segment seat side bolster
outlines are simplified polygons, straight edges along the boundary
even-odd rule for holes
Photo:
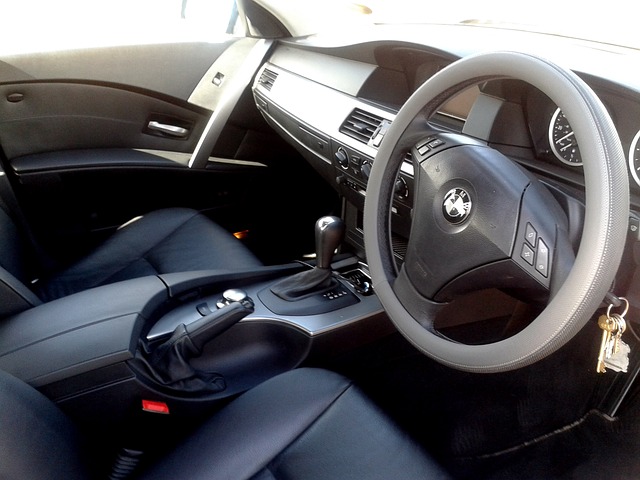
[[[21,478],[33,480],[47,480],[55,478],[74,479],[85,479],[92,478],[85,464],[85,456],[79,434],[68,418],[51,402],[29,385],[5,373],[0,371],[0,447],[3,459],[0,463],[0,478]]]

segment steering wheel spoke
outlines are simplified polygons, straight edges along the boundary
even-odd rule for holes
[[[534,180],[528,187],[524,193],[518,227],[511,259],[533,279],[554,295],[566,278],[575,260],[575,255],[571,246],[568,231],[568,221],[566,215],[553,196],[540,182]]]

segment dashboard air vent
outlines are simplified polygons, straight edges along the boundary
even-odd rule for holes
[[[394,234],[392,236],[392,249],[395,256],[399,260],[403,261],[406,255],[408,248],[408,240],[398,235]]]
[[[268,69],[264,69],[259,79],[259,84],[265,88],[270,91],[274,84],[277,78],[278,74]]]
[[[382,122],[382,118],[362,110],[355,108],[343,123],[339,130],[342,133],[363,143],[367,144]]]

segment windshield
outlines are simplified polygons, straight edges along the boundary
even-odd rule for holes
[[[527,2],[511,0],[457,0],[453,2],[432,2],[425,0],[364,0],[360,2],[345,0],[338,0],[330,3],[342,11],[337,15],[348,15],[359,23],[373,24],[468,24],[496,28],[504,28],[539,32],[635,48],[640,48],[640,35],[637,30],[636,11],[632,3],[621,0],[609,0],[600,8],[581,0],[538,0]],[[322,15],[326,20],[325,31],[335,28],[336,11],[328,15]],[[318,9],[327,9],[329,4],[324,0]]]

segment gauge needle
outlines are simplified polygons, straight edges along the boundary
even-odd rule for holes
[[[573,131],[571,132],[559,139],[554,142],[557,144],[558,144],[562,142],[566,139],[575,134],[574,133]]]
[[[575,142],[574,144],[573,142],[561,148],[560,149],[561,153],[562,152],[571,147],[575,146]]]

